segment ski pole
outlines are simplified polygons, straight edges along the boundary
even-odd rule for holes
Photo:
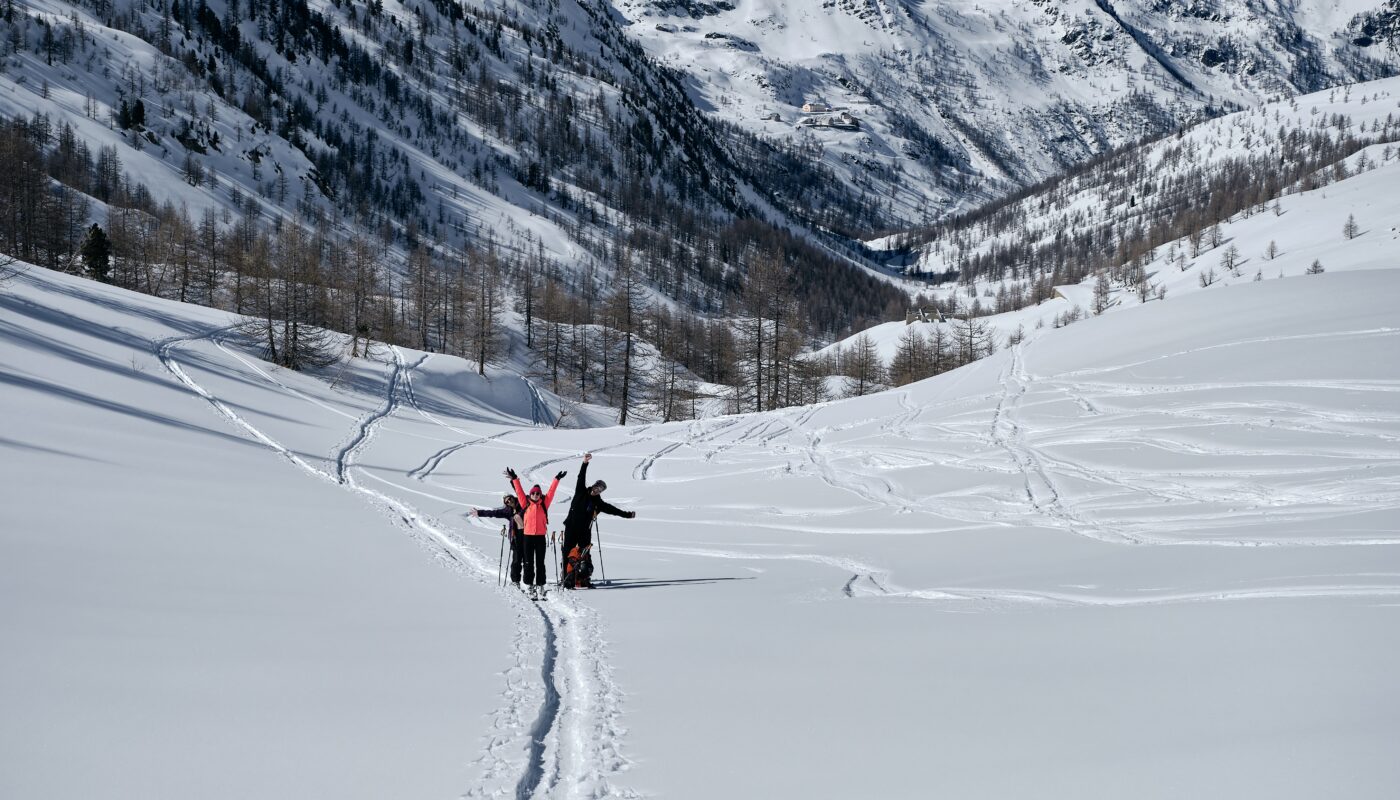
[[[594,520],[595,535],[599,552],[599,568],[603,583],[607,582],[604,562],[603,559],[603,550],[601,540],[601,531],[600,526],[596,518]]]
[[[556,587],[562,587],[562,564],[558,559],[558,530],[551,533],[550,541],[551,545],[551,559],[558,565],[556,579]]]
[[[500,555],[498,561],[498,586],[504,586],[504,579],[503,568],[506,534],[507,528],[503,524],[501,531],[501,542]]]

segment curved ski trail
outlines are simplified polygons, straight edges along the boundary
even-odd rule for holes
[[[543,631],[534,631],[523,595],[505,592],[517,609],[516,667],[507,674],[506,705],[493,715],[499,735],[490,735],[478,763],[481,768],[481,782],[464,792],[465,796],[502,796],[510,785],[517,797],[577,795],[635,798],[639,794],[610,785],[611,776],[626,769],[629,762],[620,754],[620,693],[612,682],[596,614],[575,601],[555,597],[534,606],[543,622]],[[419,413],[405,378],[410,370],[397,347],[384,405],[362,418],[352,439],[336,454],[334,474],[318,468],[263,432],[199,384],[178,364],[173,351],[181,344],[217,336],[221,331],[164,340],[155,347],[158,360],[190,391],[209,402],[221,416],[311,476],[340,485],[369,499],[373,505],[390,512],[440,560],[482,582],[495,582],[497,568],[484,553],[456,537],[404,501],[356,482],[352,468],[356,455],[372,437],[378,425],[396,411],[404,394]],[[523,677],[535,649],[543,651],[539,661],[543,685],[538,691]],[[528,728],[519,723],[529,713],[524,709],[537,704],[538,710]],[[292,391],[258,369],[264,378],[304,400],[309,398]],[[524,759],[511,755],[525,751]]]

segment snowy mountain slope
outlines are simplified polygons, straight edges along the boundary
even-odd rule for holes
[[[264,214],[382,215],[406,240],[421,232],[455,245],[494,235],[501,246],[543,249],[565,266],[590,262],[617,223],[655,226],[658,211],[676,204],[701,217],[754,213],[853,234],[932,220],[1059,171],[1107,148],[1195,121],[1225,103],[1254,105],[1266,98],[1388,75],[1397,65],[1385,4],[1366,0],[1265,9],[1236,0],[1180,4],[1019,2],[994,6],[833,3],[819,8],[770,0],[733,4],[458,3],[203,3],[169,8],[144,2],[97,3],[32,0],[7,16],[0,110],[73,122],[93,148],[113,143],[133,178],[149,183],[156,199],[240,213],[249,202]],[[849,108],[861,119],[860,131],[794,127],[806,99]],[[120,108],[141,99],[145,122],[113,131]],[[650,188],[627,178],[637,174],[656,179]]]
[[[1191,247],[1186,238],[1159,250],[1161,254],[1144,267],[1152,287],[1163,290],[1163,297],[1150,296],[1145,303],[1172,302],[1187,296],[1255,280],[1304,277],[1315,261],[1327,272],[1400,268],[1400,195],[1394,189],[1400,182],[1400,158],[1382,146],[1372,146],[1343,161],[1348,176],[1327,186],[1279,198],[1276,210],[1240,217],[1220,225],[1221,243],[1216,248],[1204,248],[1198,258],[1181,260]],[[1051,331],[1058,318],[1070,314],[1089,315],[1093,307],[1094,278],[1087,278],[1080,284],[1057,286],[1055,295],[1036,305],[980,318],[995,334],[1000,347],[1015,333],[1031,339]],[[862,334],[874,342],[884,363],[894,359],[907,326],[902,320],[880,324],[814,352],[818,357],[850,349]],[[975,300],[993,309],[998,289],[1012,282],[978,278],[973,284],[972,298],[965,289],[947,285],[928,291],[930,297],[966,308]],[[1144,306],[1133,286],[1113,285],[1104,314],[1117,314]],[[1005,240],[1070,224],[1068,219],[1048,214],[1022,229],[1007,232]],[[1236,253],[1234,272],[1221,264],[1224,252],[1234,246]],[[1096,207],[1104,199],[1094,196],[1073,201],[1074,207]],[[948,265],[943,255],[930,252],[927,262],[940,270]],[[1344,232],[1349,218],[1357,221],[1357,235],[1349,239]],[[956,334],[956,323],[940,323],[951,340]],[[991,236],[984,243],[994,248],[1000,237]],[[1203,274],[1212,282],[1202,286]],[[926,337],[932,329],[920,326]]]
[[[1003,347],[1013,338],[1032,338],[1095,311],[1096,269],[1110,278],[1100,312],[1112,314],[1248,281],[1303,276],[1318,265],[1325,271],[1397,268],[1400,233],[1400,144],[1400,80],[1386,79],[1281,101],[1220,118],[1049,182],[1037,190],[927,233],[908,272],[935,280],[957,277],[925,288],[924,298],[943,308],[951,320],[972,310]],[[885,364],[894,359],[907,328],[902,320],[879,324],[816,350],[816,358],[851,350],[861,335],[872,341]],[[954,340],[958,325],[942,323],[944,336]],[[879,246],[898,246],[901,236],[875,242]]]
[[[466,298],[486,296],[476,315],[516,308],[532,323],[620,327],[606,317],[619,269],[638,277],[634,299],[675,324],[649,333],[652,347],[741,312],[745,270],[758,255],[780,254],[801,276],[793,293],[812,336],[829,336],[875,318],[900,295],[829,244],[813,244],[816,228],[855,231],[879,226],[875,210],[805,157],[710,122],[691,106],[675,74],[659,67],[622,33],[620,20],[599,3],[477,5],[454,3],[158,3],[136,0],[102,3],[42,0],[0,11],[0,167],[17,178],[0,197],[0,234],[6,253],[57,270],[84,273],[81,246],[96,223],[110,242],[110,280],[124,287],[249,313],[258,301],[247,288],[252,273],[277,274],[281,284],[342,297],[349,286],[365,303],[312,303],[276,313],[295,322],[445,352],[468,353]],[[589,347],[582,335],[566,395],[622,405],[610,386],[610,331],[602,347]],[[302,259],[285,257],[300,244],[276,241],[293,222],[315,238]],[[686,363],[699,379],[719,380],[722,370]],[[510,361],[486,346],[475,354],[491,364]],[[588,384],[592,363],[602,372],[601,388]],[[674,348],[662,355],[676,363],[685,357]]]
[[[39,53],[19,51],[11,55],[11,73],[0,82],[0,113],[14,117],[46,112],[57,122],[68,121],[93,151],[114,145],[133,180],[146,183],[157,199],[186,207],[195,218],[206,206],[241,215],[250,201],[264,214],[293,216],[298,210],[330,212],[348,191],[309,156],[329,151],[344,156],[344,150],[327,142],[322,133],[338,122],[347,127],[365,162],[363,180],[373,188],[378,176],[386,193],[428,194],[439,221],[463,232],[469,228],[516,228],[523,239],[564,243],[568,238],[558,226],[516,208],[509,181],[503,196],[494,195],[462,172],[463,152],[451,157],[425,151],[439,149],[398,120],[384,119],[376,97],[338,85],[330,66],[272,51],[265,29],[248,22],[235,26],[265,62],[260,68],[283,75],[287,97],[314,103],[326,114],[289,138],[290,126],[269,129],[269,117],[255,119],[247,112],[265,109],[250,97],[259,88],[256,76],[240,72],[231,58],[225,64],[227,88],[210,84],[221,72],[196,69],[161,52],[157,36],[167,36],[176,55],[188,48],[200,60],[217,65],[220,53],[207,28],[166,23],[157,31],[142,29],[147,38],[136,36],[80,4],[50,0],[24,3],[25,19],[42,20],[69,40],[74,55],[54,63]],[[148,124],[123,132],[114,121],[121,102],[145,104]],[[160,18],[144,4],[125,4],[138,25],[156,25]],[[194,187],[186,171],[187,158],[211,175]],[[345,24],[347,37],[382,54],[382,46],[359,37]],[[376,141],[381,141],[382,175],[376,176]],[[477,150],[471,141],[460,144],[465,153]],[[226,8],[216,2],[215,21]],[[562,259],[572,254],[567,249],[554,254]]]
[[[1400,79],[1385,79],[1278,101],[1216,119],[1048,183],[1042,190],[1000,207],[965,227],[950,232],[950,241],[923,248],[917,271],[937,274],[957,270],[961,263],[1012,245],[1044,245],[1067,235],[1111,235],[1115,226],[1143,238],[1192,202],[1225,206],[1225,201],[1203,195],[1231,192],[1248,201],[1240,218],[1230,214],[1224,225],[1248,218],[1277,196],[1285,207],[1294,194],[1324,187],[1355,174],[1360,157],[1344,158],[1373,143],[1380,146],[1366,156],[1364,169],[1390,166],[1399,147],[1385,147],[1400,138]],[[1196,231],[1208,226],[1213,209],[1199,208]],[[1252,162],[1273,161],[1281,168],[1274,172],[1257,168]],[[1328,148],[1335,149],[1345,169],[1336,169]],[[1281,177],[1303,169],[1293,183],[1279,183]],[[1177,194],[1182,188],[1195,189],[1199,194]],[[1233,181],[1215,179],[1223,173]],[[1378,202],[1390,199],[1378,193]]]
[[[1400,375],[1395,374],[1400,272],[1364,270],[1234,285],[1079,323],[945,375],[880,395],[801,409],[665,425],[560,432],[531,426],[514,402],[466,401],[456,359],[396,348],[388,362],[355,362],[333,383],[262,366],[224,338],[226,316],[31,269],[0,296],[0,406],[24,427],[5,431],[0,469],[1,625],[21,658],[4,660],[3,793],[273,796],[466,794],[472,796],[952,795],[1075,797],[1385,797],[1399,778],[1387,742],[1400,716],[1389,675],[1400,575]],[[609,481],[608,499],[639,517],[601,520],[603,589],[530,603],[492,589],[497,527],[460,516],[468,506],[493,504],[509,464],[529,483],[570,470],[555,505],[557,525],[583,451],[597,453],[588,476]],[[71,764],[74,743],[102,757]]]
[[[607,4],[339,3],[202,3],[168,7],[138,0],[104,3],[35,0],[4,16],[6,69],[0,76],[0,113],[74,123],[93,151],[112,143],[135,182],[146,182],[157,203],[170,200],[197,211],[213,203],[237,216],[249,202],[263,213],[330,217],[345,227],[389,228],[406,247],[425,236],[449,245],[475,244],[543,252],[564,267],[609,266],[600,245],[619,230],[657,225],[659,216],[687,213],[695,230],[762,209],[766,215],[850,226],[868,222],[848,191],[834,183],[824,192],[793,193],[769,170],[777,159],[793,181],[820,174],[818,167],[796,154],[771,153],[759,140],[712,127],[690,105],[673,78],[626,40]],[[144,117],[129,123],[121,111],[143,101]],[[174,179],[207,189],[190,193]]]
[[[245,432],[228,424],[165,369],[159,351],[244,413],[259,406],[302,455],[328,470],[340,441],[383,401],[384,371],[368,366],[344,377],[340,389],[296,383],[264,365],[257,371],[203,337],[228,325],[227,315],[107,289],[37,268],[5,289],[0,301],[0,440],[4,509],[0,517],[0,624],[5,642],[0,794],[9,797],[145,796],[164,797],[453,796],[463,784],[469,754],[479,753],[478,721],[498,706],[502,674],[529,653],[507,614],[469,615],[459,609],[492,602],[489,582],[464,580],[400,536],[383,535],[391,520],[327,481],[306,479]],[[315,394],[324,407],[293,401],[269,376]]]
[[[1398,52],[1360,33],[1385,8],[1374,0],[1263,5],[1236,0],[1178,3],[1028,0],[1017,2],[916,4],[836,1],[820,4],[764,0],[712,3],[627,1],[619,6],[634,23],[630,30],[658,59],[692,75],[696,97],[718,118],[819,153],[847,180],[887,200],[890,216],[914,222],[932,220],[1051,174],[1107,149],[1194,122],[1224,104],[1255,105],[1266,99],[1394,74]],[[847,109],[861,121],[859,131],[800,127],[806,101]]]

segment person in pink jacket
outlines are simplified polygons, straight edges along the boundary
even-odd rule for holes
[[[514,469],[507,468],[506,475],[511,481],[522,509],[523,525],[522,550],[524,558],[524,580],[531,598],[536,599],[544,596],[546,579],[545,569],[546,543],[548,528],[548,510],[560,481],[567,473],[562,471],[556,475],[546,494],[537,483],[526,494]]]

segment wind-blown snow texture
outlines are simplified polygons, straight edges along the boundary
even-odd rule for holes
[[[358,361],[321,379],[273,369],[239,350],[226,316],[31,269],[0,294],[0,449],[0,633],[7,645],[0,667],[0,794],[9,797],[607,796],[1388,797],[1400,777],[1393,755],[1400,708],[1393,675],[1400,596],[1400,271],[1354,271],[1233,286],[1080,323],[956,371],[885,394],[828,405],[667,425],[561,432],[531,425],[528,397],[494,409],[464,391],[462,361],[400,349],[385,363]],[[612,501],[639,518],[602,520],[604,588],[532,604],[495,582],[499,529],[461,513],[497,502],[509,464],[528,482],[576,468],[586,450]]]

